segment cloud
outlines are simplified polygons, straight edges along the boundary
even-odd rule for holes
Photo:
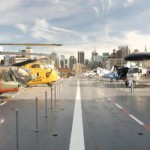
[[[44,39],[48,41],[57,42],[61,42],[65,40],[66,41],[70,41],[75,40],[80,41],[81,39],[81,41],[85,39],[85,36],[81,35],[77,32],[76,31],[67,29],[54,26],[50,25],[46,20],[47,19],[37,19],[34,26],[33,25],[32,32],[32,36],[36,39]]]
[[[109,13],[111,5],[112,5],[112,1],[110,0],[108,0],[108,1],[107,13]]]
[[[5,3],[1,0],[0,5],[0,32],[1,34],[0,41],[7,42],[11,41],[12,42],[18,41],[49,42],[63,43],[66,45],[59,49],[65,48],[72,53],[73,49],[79,50],[85,49],[88,51],[92,50],[96,45],[100,52],[117,48],[118,45],[125,43],[132,47],[136,46],[143,47],[140,45],[147,44],[149,39],[150,31],[150,27],[148,26],[150,18],[150,11],[149,7],[150,5],[150,1],[146,0],[79,0],[72,1],[68,0],[25,0],[5,0]],[[136,42],[136,36],[138,42]]]
[[[105,11],[104,2],[105,1],[101,0],[101,6],[103,15]]]
[[[17,7],[21,4],[21,0],[12,0],[14,1],[10,0],[4,0],[6,1],[1,0],[0,3],[0,12],[8,11],[9,10],[13,9]]]
[[[99,9],[98,8],[94,6],[93,8],[95,11],[98,18],[99,15]]]
[[[125,34],[125,38],[124,40],[130,47],[131,48],[133,49],[131,50],[138,49],[141,51],[144,51],[145,47],[145,43],[149,48],[150,44],[149,43],[150,39],[150,35],[143,34],[138,32],[139,31],[133,31],[124,33]]]
[[[110,10],[112,3],[112,1],[110,0],[100,0],[101,4],[101,8],[103,16],[104,14],[108,14]]]
[[[124,7],[128,7],[135,1],[133,0],[126,0],[125,4],[124,2]]]
[[[21,23],[22,24],[16,24],[16,27],[22,31],[25,32],[27,31],[27,29],[26,25]]]

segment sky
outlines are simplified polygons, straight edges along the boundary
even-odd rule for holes
[[[96,50],[100,55],[104,52],[112,53],[112,49],[118,49],[118,46],[123,45],[128,45],[131,50],[138,49],[141,51],[144,51],[146,45],[148,52],[150,48],[150,10],[149,8],[150,4],[150,0],[12,0],[0,0],[0,43],[51,43],[64,44],[60,47],[33,47],[34,52],[41,52],[50,53],[56,51],[58,55],[64,55],[68,58],[71,54],[77,57],[77,51],[84,51],[86,58],[90,59],[92,51]],[[3,46],[4,51],[17,51],[20,49],[25,49],[25,47],[21,47]]]

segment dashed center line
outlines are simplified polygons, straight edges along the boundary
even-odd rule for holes
[[[126,114],[139,124],[148,131],[150,132],[150,127],[149,126],[145,124],[133,115],[121,106],[113,101],[113,100],[108,97],[106,97],[104,93],[103,93],[99,90],[94,87],[93,87],[97,92],[103,95],[110,101],[120,109]]]
[[[131,114],[129,114],[129,116],[141,125],[144,125],[144,123],[142,122],[134,116]]]
[[[115,104],[119,109],[123,109],[121,106],[116,103]]]

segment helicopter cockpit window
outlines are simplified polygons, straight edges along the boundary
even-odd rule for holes
[[[40,68],[40,65],[38,64],[34,64],[30,67],[33,68]]]
[[[39,68],[44,69],[44,66],[42,65],[39,66],[41,67]]]
[[[47,69],[48,68],[45,64],[44,67],[44,69]]]
[[[10,78],[8,72],[4,70],[2,70],[2,80],[6,81],[10,81]]]
[[[129,74],[136,73],[138,73],[139,69],[140,68],[130,68],[128,71]]]
[[[139,69],[139,73],[142,73],[142,69]]]

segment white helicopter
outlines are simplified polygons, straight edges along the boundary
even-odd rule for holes
[[[148,75],[149,77],[148,73],[149,73],[147,68],[148,68],[150,64],[149,59],[150,61],[150,52],[135,52],[137,53],[132,53],[127,55],[125,58],[126,61],[130,61],[130,65],[131,64],[128,71],[127,76],[127,78],[129,82],[129,85],[132,81],[135,85],[138,85],[139,82],[144,82],[147,78],[148,80]],[[133,63],[134,61],[134,65]]]

